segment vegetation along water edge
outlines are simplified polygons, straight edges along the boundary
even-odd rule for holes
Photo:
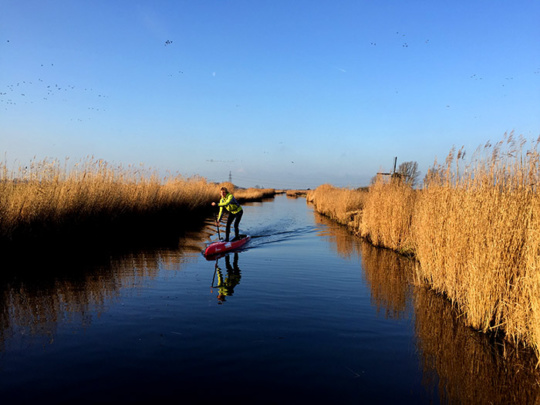
[[[540,200],[538,182],[540,176],[539,141],[529,142],[509,134],[496,144],[487,143],[466,160],[464,151],[452,149],[443,164],[434,163],[426,175],[421,186],[416,188],[400,176],[380,176],[367,188],[349,189],[323,185],[314,190],[303,190],[287,193],[292,197],[305,194],[317,211],[347,226],[352,232],[377,246],[391,249],[416,258],[416,281],[447,297],[461,313],[465,324],[480,331],[494,333],[513,343],[530,347],[540,356]],[[6,163],[0,164],[0,244],[4,250],[16,245],[29,246],[75,240],[79,243],[94,239],[115,239],[152,237],[167,230],[200,226],[211,213],[210,202],[215,200],[221,186],[227,186],[241,202],[270,198],[280,191],[272,189],[239,189],[229,183],[212,183],[201,177],[168,176],[164,178],[141,166],[115,166],[90,157],[76,164],[54,160],[35,161],[10,171]]]
[[[237,189],[230,183],[212,183],[201,177],[185,178],[181,176],[160,177],[157,173],[142,166],[115,166],[90,157],[80,162],[72,165],[54,160],[32,161],[28,166],[21,166],[14,170],[9,170],[6,163],[0,164],[0,243],[3,248],[20,245],[66,242],[76,240],[80,243],[95,240],[155,237],[157,233],[200,226],[204,218],[211,215],[211,202],[217,198],[221,185],[232,189],[240,202],[258,200],[274,196],[275,189]]]
[[[428,285],[433,290],[447,297],[461,313],[465,324],[480,331],[493,333],[515,344],[532,348],[540,359],[540,204],[539,183],[540,177],[539,140],[530,142],[507,133],[502,140],[495,144],[487,143],[466,160],[464,150],[451,150],[443,164],[434,163],[426,175],[421,186],[415,188],[398,176],[379,176],[367,190],[336,188],[329,185],[323,185],[309,192],[307,199],[317,211],[347,226],[351,231],[378,246],[388,248],[413,257],[417,261],[416,282]]]

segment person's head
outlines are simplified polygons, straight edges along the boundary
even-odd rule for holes
[[[228,194],[228,191],[226,187],[222,187],[220,191],[221,196],[224,197]]]

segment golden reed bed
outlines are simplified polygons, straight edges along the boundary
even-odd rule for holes
[[[224,185],[241,201],[257,200],[275,195],[273,189],[235,189],[231,183],[216,184],[199,177],[187,178],[176,176],[162,178],[152,171],[140,166],[112,166],[101,160],[88,159],[68,167],[68,160],[62,164],[56,160],[33,161],[30,165],[10,171],[5,163],[0,165],[0,240],[3,244],[48,238],[53,235],[67,237],[95,232],[104,234],[113,229],[119,232],[144,232],[144,225],[161,226],[176,218],[174,225],[186,225],[190,222],[200,222],[203,217],[209,215],[212,209],[210,203],[219,199],[219,188]]]
[[[418,262],[416,280],[443,294],[459,309],[466,324],[483,332],[494,332],[515,343],[532,347],[540,357],[540,196],[539,192],[540,170],[538,146],[540,139],[530,144],[521,139],[517,140],[511,134],[495,145],[488,144],[478,150],[467,163],[464,152],[452,150],[443,165],[435,163],[426,176],[422,188],[416,190],[397,180],[378,181],[366,191],[338,189],[328,185],[321,186],[308,194],[308,200],[314,204],[316,210],[349,227],[354,233],[367,239],[375,245],[392,249],[415,257]]]

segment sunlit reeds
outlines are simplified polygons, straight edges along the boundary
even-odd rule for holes
[[[417,273],[421,281],[426,281],[436,290],[442,292],[459,307],[467,324],[483,331],[500,331],[509,339],[540,348],[540,275],[539,271],[540,239],[539,203],[538,182],[540,178],[539,156],[536,143],[528,150],[524,150],[525,141],[518,142],[510,135],[494,146],[489,144],[475,154],[471,163],[463,166],[463,152],[449,154],[445,166],[434,166],[425,183],[417,203],[413,219],[413,233],[415,237],[415,252],[420,265]]]
[[[466,324],[482,331],[500,333],[507,339],[528,345],[540,353],[540,199],[538,186],[540,178],[539,140],[530,145],[521,138],[518,142],[511,134],[495,145],[488,144],[473,155],[470,162],[466,164],[464,151],[451,151],[444,165],[434,164],[427,174],[422,189],[415,190],[397,179],[376,182],[357,205],[350,205],[351,197],[357,191],[321,186],[308,196],[318,211],[349,226],[351,231],[364,237],[374,244],[414,256],[418,261],[417,280],[445,295],[463,313],[462,318]],[[361,221],[352,221],[346,215],[361,209],[361,214],[354,214]]]
[[[162,176],[142,166],[115,166],[90,157],[71,166],[67,159],[63,164],[56,160],[33,161],[27,166],[22,166],[14,170],[9,170],[6,163],[0,163],[0,241],[23,241],[55,235],[67,237],[72,233],[82,234],[97,231],[103,234],[112,229],[126,229],[128,233],[144,224],[172,223],[172,219],[177,219],[177,225],[185,225],[189,222],[197,221],[210,212],[211,202],[219,200],[220,186],[227,186],[240,202],[259,200],[275,196],[275,189],[236,188],[230,183],[211,183],[202,177]]]
[[[202,178],[184,178],[179,176],[163,178],[143,167],[114,167],[102,161],[90,158],[67,168],[67,162],[63,165],[57,160],[34,161],[28,166],[9,171],[5,163],[0,166],[0,239],[6,241],[37,237],[59,232],[64,233],[85,227],[95,227],[99,225],[113,226],[117,221],[132,222],[138,217],[150,217],[158,213],[193,212],[209,205],[219,194],[219,186],[208,182]]]
[[[246,188],[248,189],[240,188],[233,189],[235,198],[241,203],[244,202],[254,201],[258,201],[267,198],[273,198],[276,193],[275,189],[268,188],[264,189],[258,188]]]
[[[409,254],[413,252],[413,237],[411,233],[411,222],[417,194],[409,185],[397,178],[386,180],[380,179],[370,187],[365,200],[362,218],[359,228],[359,234],[377,246],[389,248],[400,252]]]
[[[307,196],[307,201],[312,203],[317,211],[335,220],[339,223],[348,226],[352,229],[356,229],[359,225],[361,220],[361,215],[364,205],[366,197],[366,192],[353,189],[345,189],[332,186],[328,184],[324,184],[313,190],[308,191]]]

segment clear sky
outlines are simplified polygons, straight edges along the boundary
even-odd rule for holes
[[[78,160],[90,155],[114,164],[137,165],[186,176],[200,175],[211,181],[227,181],[231,172],[233,183],[243,187],[312,188],[324,183],[354,187],[368,184],[377,171],[391,171],[395,156],[399,163],[417,160],[422,177],[437,157],[442,162],[454,145],[472,153],[479,145],[500,140],[507,131],[535,140],[540,134],[540,2],[536,0],[457,0],[447,1],[385,0],[193,0],[189,1],[95,0],[0,0],[0,150],[8,164],[23,165],[35,157]]]

